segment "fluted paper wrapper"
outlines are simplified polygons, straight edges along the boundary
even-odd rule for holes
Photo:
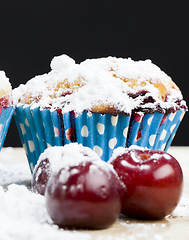
[[[3,146],[5,140],[9,127],[13,114],[14,110],[14,107],[12,106],[10,106],[5,108],[5,107],[0,110],[0,151]]]
[[[133,112],[131,116],[118,114],[116,117],[109,114],[89,113],[85,111],[79,114],[72,112],[61,114],[56,111],[52,112],[48,109],[42,110],[39,108],[32,108],[29,106],[25,107],[24,105],[16,108],[15,113],[15,118],[21,140],[27,156],[31,171],[32,172],[34,167],[36,164],[40,154],[48,147],[53,146],[62,146],[71,142],[77,142],[94,150],[104,161],[108,161],[111,156],[114,149],[120,146],[124,147],[128,147],[131,145],[136,145],[153,149],[167,150],[171,143],[178,127],[184,115],[185,111],[181,110],[166,115],[162,113],[146,114]]]

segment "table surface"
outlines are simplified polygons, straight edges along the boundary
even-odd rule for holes
[[[151,221],[133,220],[125,218],[121,218],[116,221],[110,228],[102,230],[92,231],[77,231],[86,233],[90,235],[90,239],[101,239],[108,240],[115,239],[119,240],[126,239],[132,240],[139,239],[151,239],[158,240],[167,239],[165,240],[174,239],[183,239],[181,240],[189,239],[189,147],[170,147],[168,152],[176,158],[179,162],[183,170],[184,176],[184,186],[183,195],[179,204],[171,216],[159,221]],[[0,178],[0,185],[6,187],[10,184],[14,183],[29,186],[31,180],[31,176],[26,157],[23,148],[3,148],[0,154],[0,163],[4,164],[6,171],[0,170],[1,177]],[[0,224],[1,227],[1,221]]]

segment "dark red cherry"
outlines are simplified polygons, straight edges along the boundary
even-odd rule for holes
[[[34,169],[32,180],[32,191],[39,194],[44,195],[46,186],[48,182],[49,178],[51,174],[51,165],[49,161],[50,160],[46,158],[40,161],[40,162]]]
[[[72,166],[67,168],[62,168],[56,173],[52,174],[52,175],[48,182],[45,194],[47,210],[54,223],[61,227],[70,228],[75,228],[98,229],[106,228],[112,225],[120,215],[121,206],[120,193],[120,182],[112,166],[105,162],[100,161],[100,166],[96,160],[95,162],[83,162],[76,166]]]
[[[122,196],[122,208],[121,213],[130,217],[135,218],[160,219],[171,213],[177,205],[181,197],[183,186],[183,175],[181,167],[177,160],[174,157],[167,153],[162,151],[145,149],[132,146],[132,147],[126,150],[114,157],[110,160],[121,181],[126,186]]]

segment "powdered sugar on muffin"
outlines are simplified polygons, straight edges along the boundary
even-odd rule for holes
[[[113,57],[86,60],[77,65],[73,59],[66,55],[62,55],[54,58],[51,63],[51,71],[47,74],[37,76],[30,80],[24,85],[22,84],[17,88],[13,90],[14,102],[16,105],[25,104],[31,105],[34,107],[49,108],[53,110],[61,108],[63,113],[73,110],[78,113],[85,110],[93,112],[106,113],[115,113],[120,112],[128,114],[134,109],[150,109],[154,111],[165,111],[169,109],[176,109],[187,106],[179,89],[169,76],[167,75],[158,67],[149,60],[143,61],[134,61],[130,58],[126,59]]]

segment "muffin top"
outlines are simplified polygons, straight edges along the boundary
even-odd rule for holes
[[[0,70],[0,106],[2,106],[6,107],[10,105],[11,103],[12,105],[12,88],[8,78],[6,76],[4,71]]]
[[[169,76],[149,60],[142,61],[134,61],[130,58],[126,59],[113,57],[107,57],[96,59],[88,59],[78,64],[71,58],[66,55],[62,55],[54,58],[51,62],[51,71],[47,74],[40,75],[33,78],[24,85],[22,84],[13,90],[13,96],[14,104],[18,106],[24,104],[31,105],[34,107],[48,108],[52,110],[61,109],[63,113],[73,110],[78,113],[84,111],[115,114],[119,113],[130,114],[132,110],[151,112],[157,111],[164,112],[168,110],[174,111],[179,108],[186,108],[186,104],[179,89]]]

